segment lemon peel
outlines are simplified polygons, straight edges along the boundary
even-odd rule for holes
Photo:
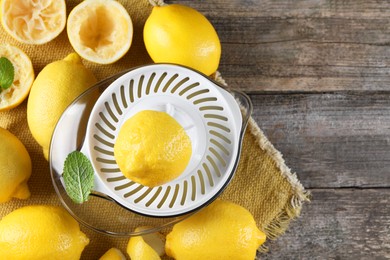
[[[162,259],[159,257],[165,254],[164,246],[165,244],[165,238],[162,234],[158,232],[153,232],[155,233],[151,233],[143,235],[131,237],[128,243],[127,248],[127,252],[132,260],[142,260],[146,259],[151,260],[157,260]],[[150,229],[152,227],[145,226],[141,227],[135,228],[135,232],[140,232],[146,229]]]
[[[99,260],[126,260],[126,258],[125,256],[119,249],[115,248],[110,248],[109,250],[105,252],[105,254],[100,257]]]

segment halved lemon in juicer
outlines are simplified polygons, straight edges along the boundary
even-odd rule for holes
[[[84,224],[100,232],[117,235],[142,235],[156,231],[182,220],[181,216],[185,216],[202,208],[218,197],[231,180],[238,165],[243,136],[252,110],[250,98],[241,92],[225,89],[204,75],[186,67],[170,64],[153,64],[124,71],[102,81],[80,96],[68,108],[61,117],[53,134],[50,151],[50,168],[54,187],[64,206]],[[125,176],[116,160],[114,148],[120,133],[127,121],[146,111],[156,111],[161,115],[168,114],[183,128],[191,143],[191,154],[188,164],[180,175],[169,182],[152,187],[140,184]],[[62,174],[67,155],[77,149],[87,156],[91,162],[94,170],[94,184],[90,199],[82,204],[73,203],[66,192]],[[153,226],[142,232],[135,231],[138,222]],[[152,128],[163,128],[165,123],[154,124]],[[99,213],[108,208],[112,214],[104,215]],[[98,220],[91,222],[91,211]],[[97,102],[95,94],[100,94]]]
[[[146,186],[153,187],[169,182],[181,175],[185,169],[190,159],[192,152],[191,141],[184,129],[175,119],[165,112],[149,110],[145,110],[138,113],[129,119],[122,125],[115,143],[114,150],[115,159],[122,173],[128,178],[136,182]]]
[[[249,109],[245,117],[236,101],[232,93],[220,87],[205,76],[193,70],[177,65],[155,64],[134,69],[117,78],[100,96],[91,112],[88,122],[85,141],[81,150],[91,160],[95,173],[94,191],[105,194],[126,208],[146,216],[170,217],[185,214],[198,209],[214,200],[228,184],[233,176],[238,164],[241,142],[250,111],[250,101],[246,101]]]

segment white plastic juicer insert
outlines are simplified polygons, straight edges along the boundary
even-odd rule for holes
[[[81,151],[90,158],[95,172],[94,190],[108,196],[124,207],[142,215],[158,217],[169,217],[181,215],[196,210],[212,201],[227,185],[233,176],[238,163],[242,137],[249,115],[244,118],[239,105],[233,95],[213,82],[203,75],[182,66],[163,64],[156,64],[138,68],[128,72],[113,82],[100,96],[93,108],[88,122],[85,140]],[[192,142],[192,156],[184,172],[177,178],[163,185],[151,188],[134,182],[123,175],[116,163],[113,150],[116,139],[123,123],[137,113],[144,110],[150,110],[163,111],[172,116],[185,130]]]

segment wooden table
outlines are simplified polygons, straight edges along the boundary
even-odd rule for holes
[[[312,194],[312,202],[304,206],[301,217],[292,223],[287,233],[276,241],[270,244],[270,252],[262,259],[390,259],[390,1],[360,0],[212,0],[204,1],[180,0],[167,3],[181,3],[194,7],[206,15],[215,26],[222,43],[222,58],[219,70],[230,85],[250,93],[254,106],[254,118],[276,148],[283,153],[287,164],[298,176],[302,183]]]

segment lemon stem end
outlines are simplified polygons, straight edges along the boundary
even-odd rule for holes
[[[71,53],[62,60],[72,62],[74,63],[78,63],[81,64],[82,62],[81,57],[76,53]],[[46,158],[46,155],[45,156]]]

